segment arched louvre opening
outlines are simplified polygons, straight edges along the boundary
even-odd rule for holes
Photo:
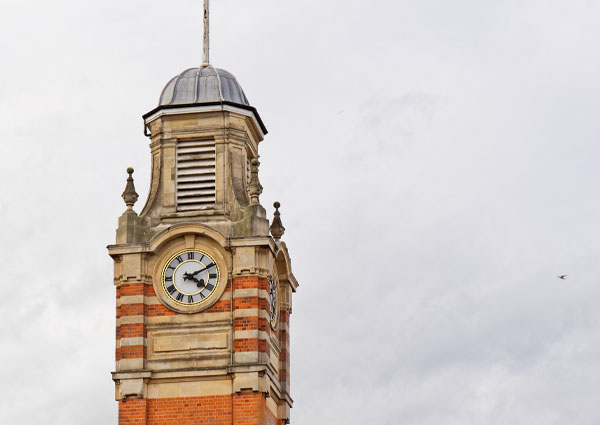
[[[176,174],[177,200],[177,211],[187,211],[213,209],[216,201],[216,186],[215,163],[216,159],[215,142],[212,140],[201,140],[177,141],[177,170]]]

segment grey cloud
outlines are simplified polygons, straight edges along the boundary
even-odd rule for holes
[[[598,103],[600,99],[597,6],[588,2],[454,2],[452,7],[433,1],[320,2],[232,1],[213,2],[212,63],[234,73],[271,131],[261,146],[262,203],[269,208],[278,199],[299,286],[292,316],[292,423],[527,424],[597,424],[599,326],[597,274],[598,242]],[[154,108],[163,85],[179,71],[199,63],[199,1],[77,3],[66,0],[54,4],[8,3],[0,19],[0,44],[5,65],[0,80],[0,153],[3,295],[0,300],[0,321],[2,381],[9,383],[0,394],[1,423],[103,424],[117,421],[110,372],[114,366],[114,291],[110,261],[104,247],[113,240],[128,165],[134,166],[140,209],[147,192],[150,167],[148,141],[142,134],[140,115]],[[569,274],[564,283],[555,276]]]

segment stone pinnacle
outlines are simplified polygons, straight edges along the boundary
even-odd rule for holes
[[[125,202],[128,211],[132,210],[133,206],[138,199],[139,196],[135,190],[134,181],[132,176],[134,169],[130,166],[127,170],[128,175],[126,186],[124,192],[122,193],[122,197]]]
[[[280,203],[275,201],[274,205],[275,209],[274,216],[272,223],[270,227],[270,232],[276,242],[279,242],[285,231],[280,218],[280,213],[279,211]]]

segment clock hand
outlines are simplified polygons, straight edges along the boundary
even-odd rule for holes
[[[196,271],[191,273],[185,272],[183,278],[184,276],[184,280],[195,280],[194,276],[203,270],[198,270]]]
[[[192,280],[197,282],[195,275],[202,271],[202,269],[200,270],[198,270],[192,273],[185,272],[183,277],[185,281],[186,280]]]
[[[213,266],[214,266],[214,263],[212,263],[202,269],[200,269],[192,273],[191,276],[194,276],[199,273],[207,270]]]
[[[204,286],[204,280],[202,279],[198,280],[194,278],[191,279],[195,282],[196,282],[196,286],[199,288]]]
[[[214,266],[214,263],[211,263],[211,264],[207,266],[192,273],[185,272],[183,276],[184,280],[192,280],[196,282],[197,282],[199,286],[201,281],[203,286],[204,285],[204,281],[202,278],[200,281],[196,280],[195,276],[199,273],[207,270],[213,266]]]
[[[196,282],[198,287],[204,286],[204,281],[203,279],[197,280],[193,275],[195,274],[190,274],[186,272],[185,274],[184,272],[184,280],[191,280],[195,282]]]

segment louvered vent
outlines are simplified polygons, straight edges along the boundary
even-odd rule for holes
[[[193,141],[179,141],[177,145],[177,207],[178,211],[182,211],[203,210],[213,208],[216,200],[215,195],[215,144],[213,140],[197,140]]]

